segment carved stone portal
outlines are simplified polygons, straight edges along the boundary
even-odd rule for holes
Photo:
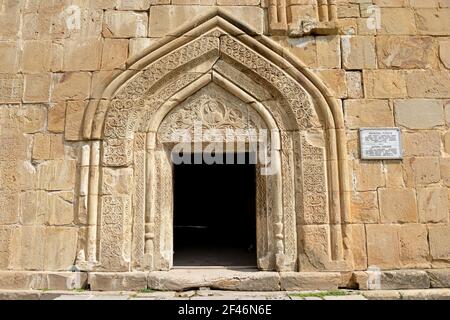
[[[345,144],[342,131],[343,123],[337,106],[313,76],[309,74],[292,58],[282,58],[277,47],[264,37],[252,38],[252,30],[240,30],[234,26],[239,24],[220,10],[203,17],[191,27],[176,33],[180,36],[170,41],[164,40],[145,55],[131,64],[128,70],[114,80],[105,90],[101,101],[91,103],[85,117],[84,135],[90,139],[89,210],[89,224],[86,261],[79,262],[88,268],[106,271],[152,270],[170,270],[173,259],[173,197],[171,152],[178,133],[184,133],[183,142],[189,144],[199,142],[201,147],[215,139],[214,135],[195,137],[195,127],[199,122],[203,129],[212,129],[222,133],[228,129],[243,132],[242,136],[226,136],[225,144],[241,142],[249,149],[254,137],[245,133],[268,130],[270,139],[273,174],[262,174],[263,170],[258,170],[257,185],[257,245],[258,265],[261,270],[296,271],[323,270],[345,270],[348,266],[347,241],[345,231],[348,213],[345,160]]]

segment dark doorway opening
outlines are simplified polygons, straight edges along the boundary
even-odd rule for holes
[[[190,164],[174,165],[174,267],[206,267],[217,266],[226,267],[235,266],[256,267],[256,166],[250,163],[250,154],[245,154],[245,164],[237,164],[238,154],[234,155],[234,164],[229,164],[232,154],[223,154],[224,164],[217,164],[209,165],[202,161],[194,162],[194,157],[200,156],[192,154]],[[243,159],[241,153],[239,160]]]

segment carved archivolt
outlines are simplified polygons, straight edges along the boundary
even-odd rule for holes
[[[232,17],[219,10],[199,19],[193,26],[177,33],[183,35],[171,41],[164,40],[132,65],[105,90],[102,103],[90,105],[85,118],[85,132],[87,138],[100,141],[91,155],[89,210],[90,222],[87,260],[98,268],[114,271],[121,270],[165,270],[171,267],[172,246],[171,229],[172,199],[170,151],[166,146],[180,130],[192,134],[196,124],[200,123],[203,129],[257,131],[264,128],[272,132],[274,174],[270,176],[258,176],[257,198],[258,232],[258,265],[265,270],[303,270],[307,268],[342,268],[343,255],[334,248],[341,248],[342,234],[328,224],[346,221],[348,206],[347,198],[341,196],[347,189],[345,167],[338,162],[345,159],[345,145],[342,134],[334,130],[343,126],[338,106],[324,90],[323,85],[291,57],[282,58],[275,52],[280,52],[270,40],[263,37],[258,41],[242,34],[252,34],[252,30],[238,30]],[[128,168],[133,170],[133,183],[129,185],[129,196],[112,192],[106,196],[99,192],[103,180],[100,173],[102,168]],[[305,235],[299,235],[301,225],[322,226],[331,234],[324,253],[317,251],[317,259],[308,254],[309,263],[302,266]],[[320,131],[322,144],[317,144],[307,137]]]

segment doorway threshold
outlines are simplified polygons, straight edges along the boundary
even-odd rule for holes
[[[208,288],[216,290],[249,291],[280,291],[280,274],[277,272],[270,272],[260,271],[254,267],[246,268],[239,266],[237,268],[227,267],[214,268],[208,267],[199,268],[195,267],[182,268],[178,267],[168,271],[150,272],[148,276],[148,285],[150,289],[161,291],[181,291],[196,290],[202,288]]]
[[[250,270],[254,271],[252,272],[258,271],[257,267],[255,266],[176,266],[171,270]]]

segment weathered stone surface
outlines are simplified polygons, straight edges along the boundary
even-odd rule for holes
[[[98,291],[141,291],[147,288],[147,274],[142,272],[133,272],[131,273],[89,273],[88,280],[91,290]]]
[[[377,65],[376,61],[375,42],[373,37],[365,36],[344,36],[342,39],[342,45],[343,65],[345,69],[350,70],[375,69]]]
[[[417,20],[417,29],[419,34],[434,35],[448,35],[450,32],[450,22],[447,18],[450,13],[450,8],[443,8],[439,10],[435,8],[424,8],[416,11]]]
[[[66,110],[65,133],[65,139],[70,141],[72,140],[76,140],[80,139],[81,135],[81,125],[83,120],[86,104],[84,101],[68,101]]]
[[[406,82],[405,78],[405,74],[403,71],[389,70],[366,70],[368,71],[363,71],[363,75],[365,87],[365,93],[367,98],[375,98],[379,99],[394,98],[403,98],[407,96]],[[410,83],[413,85],[413,82]]]
[[[450,75],[448,71],[415,70],[407,72],[405,79],[407,88],[408,96],[412,98],[450,98]]]
[[[280,273],[281,285],[281,290],[289,291],[293,291],[322,290],[337,290],[341,278],[340,273],[325,272],[327,273],[302,272],[302,273]]]
[[[439,260],[439,259],[446,260],[450,258],[450,239],[448,238],[448,234],[450,231],[450,225],[429,225],[429,236],[431,255],[433,258]]]
[[[396,270],[394,271],[383,271],[381,277],[381,287],[383,290],[404,289],[426,289],[430,287],[430,281],[426,272],[417,270]]]
[[[62,272],[58,273],[54,272],[42,272],[20,271],[0,271],[0,289],[3,290],[55,290],[67,290],[82,289],[86,287],[87,281],[87,273],[73,272]]]
[[[429,289],[427,290],[403,290],[399,291],[402,300],[422,300],[420,301],[429,300],[450,300],[450,289]]]
[[[450,40],[441,40],[440,43],[439,49],[439,53],[441,61],[447,69],[450,69]]]
[[[429,69],[434,68],[438,65],[437,54],[437,42],[431,37],[382,36],[376,38],[378,63],[381,68],[421,69]]]
[[[397,100],[394,102],[395,112],[395,118],[397,125],[410,129],[431,129],[438,126],[443,126],[445,123],[442,101],[436,100],[408,99],[410,100]]]
[[[378,223],[380,218],[379,215],[378,195],[376,191],[370,191],[368,192],[356,192],[352,194],[351,203],[352,222],[357,223]]]
[[[416,28],[414,12],[411,8],[381,8],[381,15],[383,18],[381,22],[381,30],[377,30],[381,34],[410,35],[416,34]]]
[[[400,244],[400,260],[403,268],[420,268],[429,267],[429,260],[428,232],[426,226],[427,225],[415,224],[404,224],[399,227],[398,233]]]
[[[398,235],[398,227],[395,225],[366,225],[367,241],[368,265],[371,266],[376,266],[385,269],[400,267],[400,247]]]
[[[174,270],[170,272],[151,272],[148,277],[148,288],[163,291],[183,291],[191,289],[206,287],[219,290],[252,291],[280,291],[280,277],[278,273],[270,272],[253,272],[222,270],[210,270],[206,273],[201,270]]]
[[[394,118],[392,110],[387,100],[362,100],[359,99],[355,100],[344,100],[344,113],[347,126],[352,129],[358,129],[364,127],[390,127],[394,125]]]
[[[102,45],[101,41],[93,39],[79,41],[81,40],[71,40],[65,41],[64,46],[64,50],[63,71],[92,71],[100,69],[101,51]]]
[[[404,152],[406,157],[411,156],[425,156],[429,157],[434,156],[439,156],[440,154],[441,137],[439,131],[427,130],[426,131],[408,132],[404,132]]]
[[[104,20],[103,29],[103,37],[120,38],[143,37],[147,36],[148,21],[148,17],[147,13],[136,12],[130,11],[106,11]]]
[[[450,286],[450,269],[430,269],[426,271],[430,280],[431,287],[434,288],[449,288]]]
[[[448,223],[449,219],[449,209],[448,202],[449,204],[448,193],[447,188],[420,188],[418,191],[418,202],[420,222],[425,223]]]
[[[418,216],[415,193],[413,189],[399,189],[383,188],[378,190],[378,194],[380,203],[380,215],[382,223],[395,223],[418,222]]]
[[[366,233],[365,226],[363,225],[352,224],[349,228],[348,233],[351,240],[352,245],[353,267],[354,270],[366,270],[368,266],[366,243]]]
[[[91,75],[86,72],[67,72],[62,74],[55,74],[53,77],[53,90],[52,101],[57,102],[65,101],[70,100],[83,100],[89,97],[91,82]]]
[[[417,158],[406,158],[404,162],[404,176],[406,185],[411,187],[418,186],[422,186],[439,182],[441,178],[440,173],[439,159],[434,157],[419,157]]]
[[[152,6],[150,10],[150,20],[149,33],[150,37],[161,37],[169,34],[174,30],[183,25],[187,21],[206,13],[211,10],[211,7],[205,6]],[[264,28],[263,17],[263,10],[260,8],[250,6],[246,7],[227,6],[224,9],[251,27],[257,32],[262,33]]]

